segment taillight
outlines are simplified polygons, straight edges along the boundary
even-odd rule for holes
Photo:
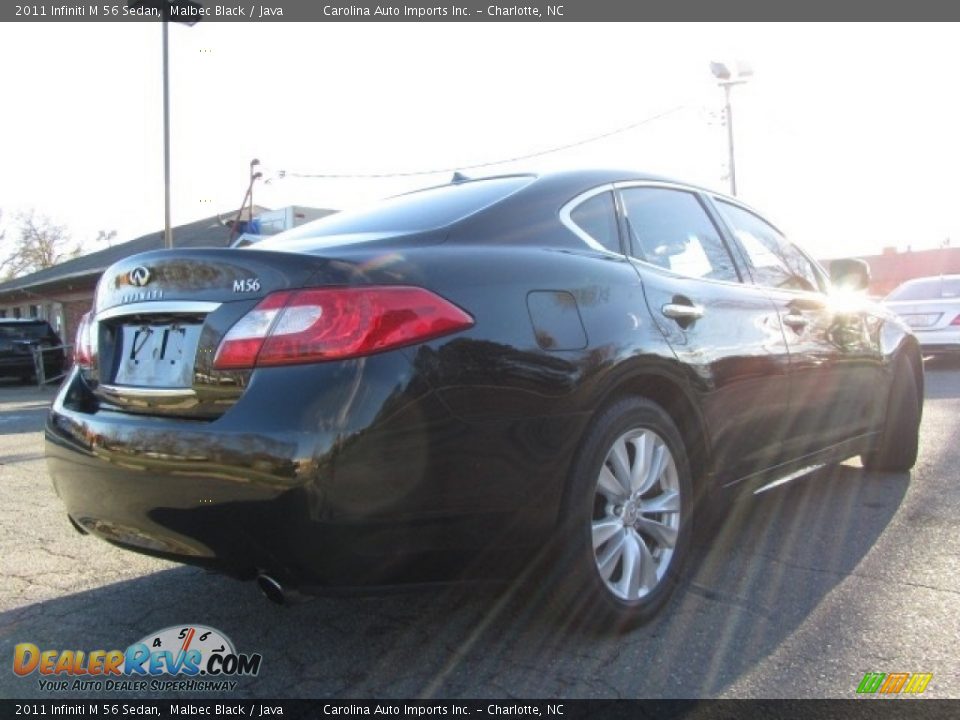
[[[423,288],[397,286],[373,286],[369,287],[335,287],[276,292],[266,297],[231,328],[221,342],[214,359],[214,369],[237,369],[336,360],[358,357],[424,341],[464,329],[473,325],[472,317],[448,301]]]
[[[958,314],[952,321],[950,324],[952,326],[960,326],[960,314]]]
[[[95,324],[93,320],[92,311],[84,314],[81,319],[77,331],[76,339],[74,347],[74,363],[79,366],[85,368],[91,368],[93,364],[96,351]]]

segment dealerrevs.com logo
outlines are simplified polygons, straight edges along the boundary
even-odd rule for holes
[[[259,653],[247,654],[237,652],[231,640],[223,633],[213,628],[200,625],[170,626],[147,636],[123,650],[105,650],[43,649],[30,642],[16,644],[14,649],[13,672],[21,678],[37,674],[40,689],[53,692],[64,691],[230,691],[237,687],[237,677],[258,675],[263,657]]]

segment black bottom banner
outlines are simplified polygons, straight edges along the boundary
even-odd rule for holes
[[[529,717],[562,720],[628,720],[682,718],[692,720],[739,720],[743,719],[796,720],[809,718],[847,720],[922,720],[960,717],[960,701],[881,698],[852,700],[497,700],[396,700],[380,701],[358,700],[218,700],[118,700],[104,701],[82,700],[30,701],[0,700],[0,718],[27,717],[51,718],[58,717],[110,718],[131,717],[190,718],[214,717],[253,718],[354,718],[364,716],[379,718],[462,718],[485,719]]]

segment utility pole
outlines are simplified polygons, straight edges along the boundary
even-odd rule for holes
[[[173,241],[171,223],[170,173],[170,130],[169,87],[169,24],[171,16],[176,18],[174,22],[191,26],[197,23],[200,17],[199,11],[203,6],[199,0],[128,0],[127,7],[133,10],[146,8],[160,15],[162,26],[162,87],[163,109],[163,155],[164,177],[164,248],[173,248]]]
[[[252,223],[253,217],[254,204],[253,195],[254,181],[262,176],[262,173],[257,172],[255,173],[254,168],[260,165],[260,161],[257,159],[252,159],[250,163],[249,203],[250,209],[249,220]]]
[[[163,143],[164,165],[164,247],[168,249],[173,247],[171,220],[170,175],[170,143],[169,120],[169,79],[168,12],[164,11],[162,25],[162,67],[163,89]]]

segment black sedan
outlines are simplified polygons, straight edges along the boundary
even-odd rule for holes
[[[648,619],[666,600],[690,551],[691,528],[732,494],[784,479],[801,469],[860,455],[866,468],[906,472],[915,462],[923,393],[922,365],[916,339],[898,318],[855,293],[869,280],[863,262],[835,261],[831,276],[759,214],[737,200],[691,186],[635,173],[585,171],[456,181],[318,220],[245,249],[166,250],[140,254],[109,267],[100,281],[93,309],[78,332],[76,366],[54,402],[45,431],[53,481],[75,527],[120,546],[253,579],[276,601],[293,589],[304,592],[504,575],[539,557],[552,592],[613,627]]]

